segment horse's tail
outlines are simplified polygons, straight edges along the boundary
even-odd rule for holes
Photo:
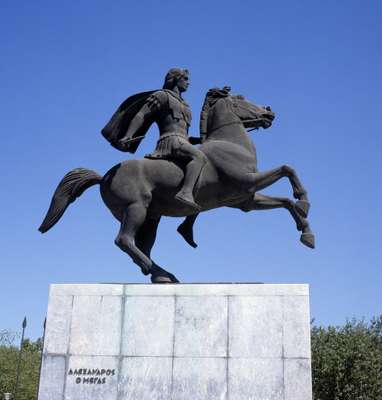
[[[38,230],[42,233],[46,232],[56,224],[62,216],[69,205],[87,189],[92,186],[101,182],[102,178],[99,174],[91,170],[83,168],[76,168],[66,174],[57,187],[54,194],[48,211],[41,225]]]

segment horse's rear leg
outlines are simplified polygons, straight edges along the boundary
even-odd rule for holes
[[[151,254],[151,250],[155,242],[157,230],[160,220],[160,218],[148,218],[141,227],[136,235],[135,242],[136,245],[149,259]],[[151,276],[151,281],[154,283],[178,283],[179,281],[174,275],[160,267],[156,263],[152,261],[152,265],[150,270]]]
[[[160,217],[156,218],[146,218],[146,219],[138,231],[135,238],[135,243],[138,248],[149,258],[151,258],[151,251],[154,245],[156,239],[157,229],[160,221]]]
[[[302,243],[311,248],[314,248],[315,246],[314,236],[310,228],[308,221],[300,215],[296,208],[297,208],[296,203],[289,198],[268,196],[258,193],[256,193],[252,199],[247,201],[243,203],[238,206],[241,210],[246,212],[254,210],[267,210],[279,208],[284,208],[289,211],[296,223],[297,230],[302,232],[300,239]]]
[[[141,269],[143,274],[147,275],[150,274],[153,263],[150,258],[143,253],[135,244],[135,236],[145,221],[147,213],[147,208],[141,203],[133,203],[125,210],[123,215],[120,230],[115,241],[115,243],[120,249],[129,254],[132,259]]]
[[[307,217],[309,212],[310,204],[308,200],[307,192],[301,183],[294,169],[286,165],[268,171],[260,172],[255,173],[253,177],[255,189],[256,191],[261,190],[271,185],[283,177],[287,177],[289,180],[293,189],[293,196],[298,200],[296,203],[296,210],[305,218]]]

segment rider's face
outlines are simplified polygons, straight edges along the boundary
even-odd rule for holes
[[[188,75],[184,75],[178,79],[177,85],[179,89],[180,92],[185,92],[187,89],[189,85],[189,77]]]

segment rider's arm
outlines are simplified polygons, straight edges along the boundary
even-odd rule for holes
[[[148,98],[146,102],[135,116],[130,123],[127,131],[123,138],[120,139],[120,144],[126,144],[133,138],[135,134],[143,125],[146,120],[153,117],[160,110],[163,103],[167,98],[167,93],[160,91],[154,93]]]
[[[150,108],[145,104],[135,116],[130,123],[128,129],[125,134],[121,141],[126,141],[131,139],[138,130],[142,127],[144,122],[146,118],[150,116],[151,112],[152,112]]]

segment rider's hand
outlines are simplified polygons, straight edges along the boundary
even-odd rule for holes
[[[129,143],[129,139],[119,139],[114,145],[118,150],[126,152],[129,151],[130,144]]]

